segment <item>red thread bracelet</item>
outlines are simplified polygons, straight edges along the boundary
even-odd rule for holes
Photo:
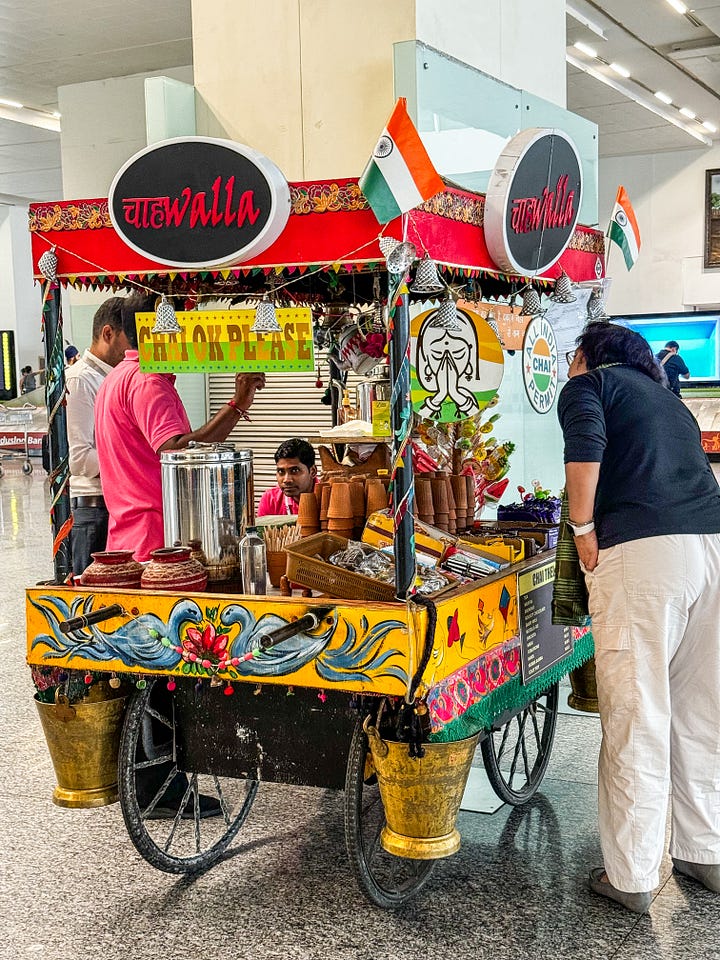
[[[225,403],[234,410],[243,420],[250,421],[250,418],[246,410],[239,408],[236,402],[232,399]]]

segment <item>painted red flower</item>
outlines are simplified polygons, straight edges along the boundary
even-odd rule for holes
[[[228,635],[223,633],[218,634],[213,624],[207,624],[202,631],[195,627],[188,627],[182,643],[185,652],[194,654],[200,659],[207,659],[211,657],[218,659],[224,659],[223,655],[226,649],[228,641]]]

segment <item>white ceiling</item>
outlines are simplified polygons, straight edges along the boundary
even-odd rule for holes
[[[191,0],[7,0],[0,0],[0,98],[19,101],[29,108],[22,115],[46,126],[14,122],[12,109],[0,108],[0,203],[6,197],[52,199],[62,196],[59,136],[48,114],[57,108],[58,86],[191,64]],[[573,16],[567,15],[568,54],[579,64],[613,80],[615,89],[568,63],[568,108],[599,124],[601,156],[697,148],[702,145],[667,119],[673,117],[708,138],[719,136],[678,115],[677,106],[687,106],[720,129],[720,0],[697,0],[690,18],[680,15],[664,0],[568,0],[568,5],[604,32],[604,39]],[[619,62],[631,71],[632,79],[624,81],[598,61],[593,61],[572,47],[579,40],[591,45],[606,62]],[[663,118],[632,101],[633,93],[646,98],[666,114]],[[673,98],[674,107],[663,107],[651,94],[661,89]]]

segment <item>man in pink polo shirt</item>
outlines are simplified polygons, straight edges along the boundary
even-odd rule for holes
[[[107,550],[131,549],[139,562],[148,560],[152,551],[164,545],[160,455],[161,451],[182,449],[192,441],[207,443],[224,441],[252,404],[256,391],[265,385],[265,374],[236,374],[234,396],[209,421],[197,430],[192,431],[187,415],[174,385],[175,375],[140,372],[135,321],[135,312],[152,312],[155,300],[133,294],[126,298],[122,313],[123,327],[131,348],[120,363],[108,374],[98,394],[95,407],[96,441],[104,498],[109,514]]]
[[[299,438],[292,438],[283,442],[277,449],[275,454],[277,485],[263,493],[258,506],[257,516],[278,515],[297,515],[299,506],[299,500],[302,493],[313,491],[318,480],[314,449],[308,442]]]

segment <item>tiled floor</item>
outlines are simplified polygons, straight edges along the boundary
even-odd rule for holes
[[[50,802],[54,776],[32,702],[32,686],[24,660],[24,586],[52,576],[46,488],[40,467],[27,479],[12,462],[0,484],[0,538],[3,573],[0,643],[2,682],[0,701],[0,959],[44,958],[51,960],[220,960],[242,958],[383,960],[387,958],[442,957],[503,960],[578,958],[585,960],[711,960],[720,958],[720,898],[672,876],[666,858],[662,882],[648,916],[638,917],[589,893],[585,885],[586,870],[600,862],[596,825],[596,760],[599,738],[599,722],[592,716],[562,713],[551,764],[540,795],[526,808],[501,807],[495,814],[460,813],[463,847],[457,856],[438,865],[428,887],[400,913],[386,913],[369,905],[358,892],[345,859],[342,829],[342,796],[327,791],[264,785],[239,839],[237,854],[195,880],[180,879],[154,871],[140,858],[127,837],[118,805],[89,811],[62,810]]]

